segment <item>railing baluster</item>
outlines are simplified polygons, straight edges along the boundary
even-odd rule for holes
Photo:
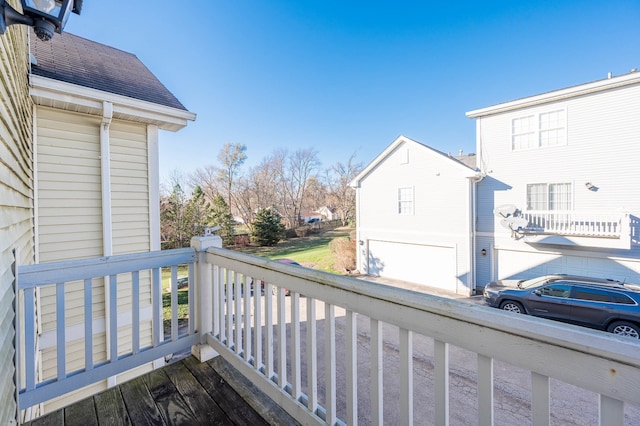
[[[85,370],[88,371],[93,369],[93,334],[92,291],[92,279],[88,278],[84,280],[84,326],[85,348]]]
[[[226,305],[226,318],[227,332],[226,337],[227,339],[226,346],[231,349],[234,347],[233,336],[233,273],[228,267],[225,271]]]
[[[263,364],[262,361],[262,303],[263,299],[262,294],[261,281],[254,278],[254,324],[253,328],[254,336],[254,368],[259,371]]]
[[[399,338],[400,348],[399,352],[400,368],[400,425],[413,425],[413,333],[406,329],[400,327],[399,334]]]
[[[357,375],[357,314],[347,309],[346,314],[346,366],[347,408],[347,414],[346,423],[350,425],[357,425],[358,413],[358,398]]]
[[[265,283],[265,329],[266,333],[265,338],[265,364],[266,362],[265,371],[266,377],[270,380],[272,380],[274,376],[274,366],[273,353],[274,349],[273,336],[273,294],[272,296],[273,286],[269,283]]]
[[[286,320],[285,297],[285,289],[282,287],[278,287],[277,296],[277,325],[278,355],[277,359],[278,365],[277,371],[278,377],[278,384],[283,390],[287,384],[286,361]]]
[[[66,328],[65,313],[65,287],[64,283],[56,283],[56,324],[57,346],[57,379],[62,381],[66,376],[66,345],[65,332]]]
[[[478,368],[478,383],[477,387],[478,403],[478,416],[479,424],[484,425],[493,425],[494,422],[493,417],[493,399],[494,395],[493,378],[493,359],[484,355],[478,354],[477,358]]]
[[[327,424],[332,425],[336,424],[336,369],[335,318],[335,308],[333,304],[325,303],[325,349],[324,353],[325,359],[325,375],[326,379],[325,392],[325,402],[326,416],[325,420]]]
[[[436,407],[435,412],[436,418],[435,425],[449,425],[449,344],[438,340],[434,340],[435,382],[435,403]]]
[[[241,299],[243,291],[242,286],[242,275],[238,272],[234,270],[234,317],[235,339],[234,338],[235,346],[235,353],[239,356],[242,352],[242,324]]]
[[[140,297],[139,290],[139,271],[133,271],[132,274],[132,343],[132,353],[136,355],[139,351],[140,345],[140,305],[139,301]]]
[[[624,402],[604,395],[599,395],[599,426],[624,426]]]
[[[218,307],[218,314],[219,334],[219,339],[222,344],[226,344],[225,311],[226,301],[226,272],[224,267],[218,267],[219,296]]]
[[[153,318],[152,323],[153,347],[157,347],[164,338],[163,323],[162,298],[161,268],[154,268],[152,271],[152,312]]]
[[[532,424],[535,426],[548,425],[550,420],[550,382],[548,377],[532,371]]]
[[[26,390],[31,390],[35,388],[36,366],[35,356],[36,354],[36,345],[35,340],[36,332],[35,328],[36,324],[35,305],[35,288],[24,289],[24,302],[25,306],[24,311],[25,335],[25,372]]]
[[[318,408],[317,385],[317,341],[316,304],[316,300],[310,297],[307,297],[307,318],[306,329],[307,333],[306,338],[306,342],[307,386],[308,408],[312,413],[316,413]]]
[[[109,332],[110,357],[109,359],[112,363],[118,360],[118,337],[117,339],[118,332],[117,309],[117,275],[109,275],[109,291],[110,299],[109,306],[111,326]]]
[[[187,289],[188,295],[188,332],[191,336],[195,331],[195,292],[197,291],[196,287],[196,283],[194,283],[195,277],[195,264],[191,263],[188,266],[188,285]],[[207,328],[209,325],[207,323]]]
[[[379,426],[383,424],[383,370],[382,323],[372,318],[370,320],[371,346],[371,421],[374,426]]]
[[[211,265],[212,281],[212,299],[213,313],[212,318],[213,322],[212,327],[212,332],[213,336],[221,340],[220,331],[220,317],[219,312],[221,311],[220,296],[220,286],[219,267],[216,265]]]
[[[244,348],[243,353],[245,362],[249,362],[251,357],[251,320],[251,304],[252,296],[255,297],[255,290],[251,288],[251,280],[249,276],[244,276],[244,311],[243,315],[244,327]]]
[[[301,386],[300,342],[300,295],[296,292],[291,292],[290,296],[291,308],[291,319],[290,323],[291,331],[290,353],[291,361],[291,368],[292,396],[296,401],[299,401],[302,393]]]
[[[178,299],[177,268],[176,264],[171,267],[171,340],[175,342],[178,338]]]

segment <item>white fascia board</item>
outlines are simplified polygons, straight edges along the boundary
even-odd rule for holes
[[[407,137],[400,135],[380,154],[351,181],[350,186],[354,188],[358,188],[362,180],[379,164],[383,161],[400,145],[406,143],[412,143],[421,148],[438,156],[444,157],[452,161],[452,164],[460,169],[463,177],[470,178],[474,178],[478,176],[477,172],[444,153]]]
[[[161,129],[176,131],[186,126],[188,121],[196,120],[196,114],[188,111],[161,105],[99,90],[89,88],[35,75],[30,75],[30,95],[35,98],[41,98],[83,107],[99,109],[101,114],[103,101],[107,101],[113,104],[114,110],[114,115],[122,114],[139,118],[145,121],[152,121],[158,124]]]
[[[485,116],[553,102],[575,97],[608,90],[640,83],[640,72],[634,72],[620,76],[558,90],[499,104],[492,106],[467,112],[466,116],[470,118],[477,118]]]

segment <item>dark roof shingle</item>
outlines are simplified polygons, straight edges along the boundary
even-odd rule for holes
[[[37,61],[37,65],[32,65],[32,74],[132,98],[182,110],[187,110],[182,104],[153,74],[135,55],[64,32],[54,36],[50,41],[44,42],[32,34],[31,41],[31,50]]]

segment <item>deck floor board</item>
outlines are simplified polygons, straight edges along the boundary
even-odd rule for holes
[[[146,374],[27,423],[32,426],[98,425],[102,426],[179,425],[297,425],[295,421],[277,405],[238,374],[228,363],[220,358],[203,363],[190,356]]]

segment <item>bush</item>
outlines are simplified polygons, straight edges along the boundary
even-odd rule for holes
[[[329,243],[329,247],[335,258],[334,269],[350,273],[356,269],[356,243],[354,239],[341,237],[334,239]]]

